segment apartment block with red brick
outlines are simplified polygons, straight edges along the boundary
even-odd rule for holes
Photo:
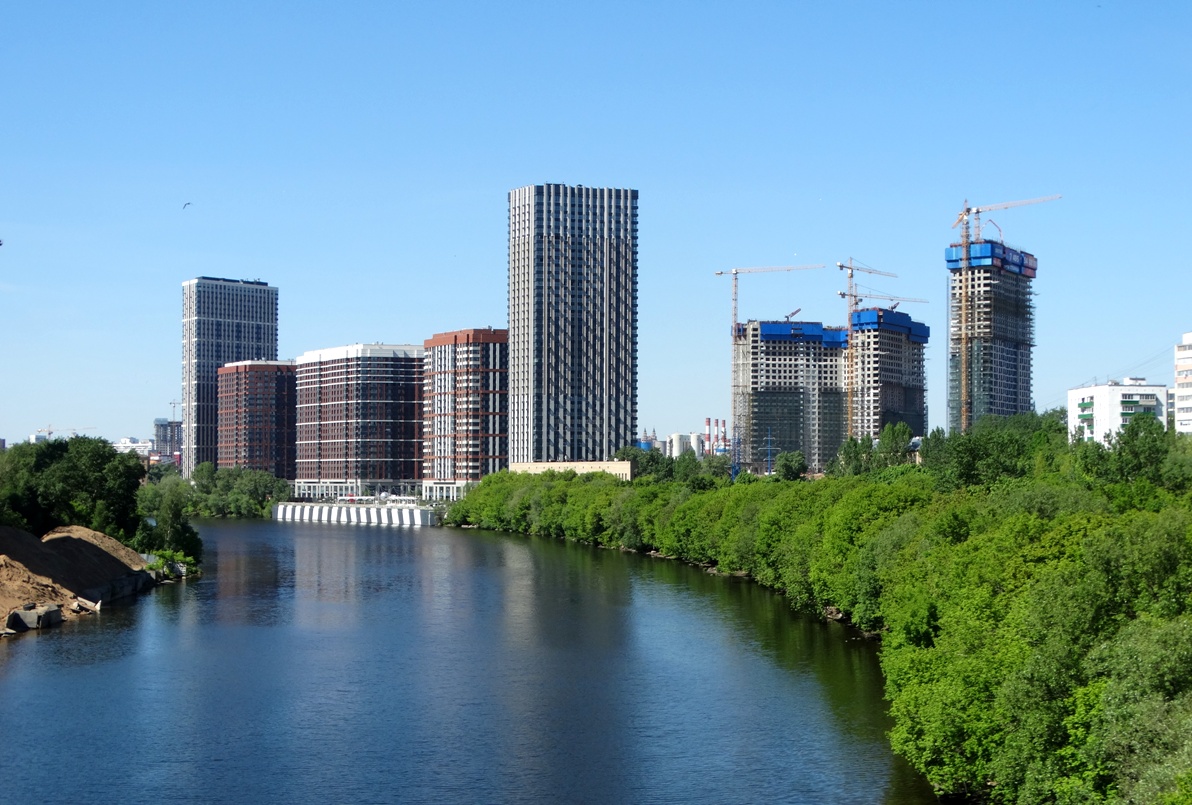
[[[411,345],[376,344],[351,345],[311,351],[297,357],[297,471],[294,487],[295,497],[317,499],[383,494],[415,495],[418,491],[422,467],[422,425],[423,347]]]
[[[488,328],[467,329],[437,334],[424,342],[425,355],[423,397],[423,439],[422,497],[432,500],[455,500],[469,485],[477,482],[484,476],[508,467],[508,330]]]
[[[294,481],[296,468],[296,378],[294,361],[242,361],[228,364],[217,369],[218,402],[217,437],[217,467],[221,469],[237,467],[268,472],[278,478]]]

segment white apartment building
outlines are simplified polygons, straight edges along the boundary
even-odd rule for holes
[[[1068,423],[1070,437],[1097,441],[1107,445],[1110,436],[1118,432],[1130,422],[1133,417],[1142,414],[1153,415],[1166,426],[1166,410],[1167,388],[1162,385],[1147,384],[1144,378],[1129,377],[1120,382],[1112,380],[1105,384],[1082,387],[1068,390]]]
[[[1183,334],[1181,343],[1174,346],[1174,380],[1175,384],[1173,410],[1175,432],[1192,434],[1192,331]]]

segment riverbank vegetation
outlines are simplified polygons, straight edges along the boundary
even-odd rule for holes
[[[162,550],[177,551],[194,560],[201,558],[202,543],[179,503],[182,494],[147,494],[145,490],[158,491],[154,486],[141,486],[146,474],[138,455],[118,452],[105,439],[77,436],[67,439],[48,440],[34,444],[17,444],[0,453],[0,524],[41,535],[62,526],[81,526],[105,534],[144,554]]]
[[[942,792],[995,803],[1192,802],[1192,440],[1167,433],[1155,419],[1139,416],[1106,448],[1094,442],[1069,443],[1062,412],[982,420],[968,434],[948,436],[937,430],[922,441],[919,465],[911,464],[904,433],[887,432],[879,442],[849,442],[825,479],[803,480],[797,455],[782,460],[783,473],[762,479],[744,473],[731,483],[721,464],[639,455],[641,476],[629,484],[601,474],[491,475],[448,511],[448,522],[659,553],[754,579],[784,592],[799,611],[843,617],[882,640],[881,658],[894,724],[890,742]]]
[[[175,465],[167,465],[150,476],[165,493],[176,487],[184,487],[180,493],[184,512],[190,517],[256,519],[271,517],[273,503],[289,500],[290,490],[289,484],[267,472],[236,467],[216,469],[212,463],[206,461],[196,466],[189,483],[181,479]]]

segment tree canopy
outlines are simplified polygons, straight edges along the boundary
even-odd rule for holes
[[[784,591],[793,606],[810,613],[840,612],[859,629],[878,635],[893,724],[891,743],[943,793],[1003,803],[1192,802],[1192,438],[1166,432],[1155,419],[1139,415],[1105,447],[1080,440],[1070,445],[1063,411],[985,419],[965,434],[928,433],[913,464],[908,434],[891,428],[877,440],[846,443],[828,478],[801,481],[783,459],[774,477],[692,484],[692,467],[657,469],[629,484],[601,474],[491,475],[448,511],[447,521],[659,553],[735,573]]]

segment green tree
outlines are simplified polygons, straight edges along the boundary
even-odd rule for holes
[[[1127,426],[1111,438],[1112,466],[1117,480],[1128,483],[1138,480],[1145,480],[1156,485],[1162,482],[1163,465],[1168,453],[1167,434],[1161,422],[1151,414],[1140,414],[1133,417]]]
[[[904,422],[888,423],[881,431],[878,442],[872,457],[872,466],[877,469],[901,465],[907,463],[909,459],[910,443],[913,435],[909,426]]]
[[[793,452],[783,452],[778,454],[775,460],[775,474],[779,479],[787,481],[801,480],[809,469],[802,451]]]

